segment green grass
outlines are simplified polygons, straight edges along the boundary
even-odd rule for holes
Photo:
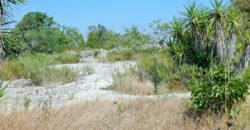
[[[134,60],[135,58],[135,53],[131,50],[123,50],[121,51],[112,51],[107,54],[107,58],[106,60],[111,62],[122,61]]]
[[[57,59],[59,61],[61,61],[59,62],[63,64],[74,63],[79,63],[80,59],[80,57],[78,55],[70,53],[65,52],[65,53],[58,54]]]
[[[54,55],[48,55],[39,53],[35,53],[37,54],[28,55],[20,57],[16,59],[11,60],[3,64],[4,68],[0,73],[1,78],[6,79],[10,79],[25,78],[29,78],[37,74],[35,73],[40,73],[42,70],[50,65],[56,64],[59,63],[56,59],[56,56]]]
[[[65,60],[59,60],[58,57],[64,57],[59,55],[61,55],[62,54],[56,55],[57,54],[51,55],[38,53],[27,55],[26,55],[3,63],[3,68],[5,68],[0,71],[0,78],[6,80],[11,80],[23,78],[26,79],[31,79],[34,84],[37,85],[43,85],[49,83],[55,82],[66,83],[72,81],[76,78],[77,74],[71,70],[69,69],[64,68],[60,69],[53,69],[49,68],[49,66],[62,63],[62,62],[66,63],[66,61],[70,61],[66,58],[60,58]]]

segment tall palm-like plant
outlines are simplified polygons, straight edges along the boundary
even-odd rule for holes
[[[169,27],[171,35],[172,35],[173,39],[174,42],[179,41],[177,40],[183,39],[184,33],[185,31],[185,27],[183,21],[181,21],[181,20],[177,18],[173,18],[172,22],[171,22]]]
[[[216,47],[217,57],[220,63],[221,62],[225,59],[225,42],[224,25],[224,18],[226,14],[225,12],[226,12],[223,6],[222,1],[223,0],[214,0],[214,3],[211,3],[213,8],[211,11],[211,17],[210,15],[211,22],[215,28],[215,39]]]
[[[174,58],[178,63],[180,63],[184,60],[186,55],[185,54],[186,49],[188,49],[186,44],[186,37],[184,37],[188,34],[185,34],[185,26],[183,21],[177,18],[173,18],[173,19],[169,26],[169,30],[172,37],[173,38],[169,40],[171,41],[169,45],[171,49],[170,50],[171,54],[172,52],[174,56]]]
[[[10,8],[14,5],[24,4],[25,0],[0,0],[0,39],[1,37],[0,42],[0,56],[2,57],[4,54],[4,49],[3,51],[4,45],[2,34],[6,32],[6,28],[4,28],[2,27],[10,22],[7,22],[6,17],[8,17],[11,13],[12,15],[12,8]]]
[[[209,17],[208,19],[209,14],[208,10],[204,8],[201,8],[199,12],[199,16],[198,14],[199,20],[199,27],[197,32],[199,33],[198,42],[200,42],[201,45],[205,44],[203,45],[207,44],[207,47],[211,47],[211,43],[210,45],[211,39],[211,32],[212,34],[211,26],[210,26],[208,21]]]
[[[189,30],[192,35],[192,40],[193,44],[196,48],[196,49],[200,50],[202,47],[202,37],[204,36],[204,32],[206,20],[206,11],[203,9],[197,6],[195,2],[191,2],[193,3],[189,3],[188,6],[185,7],[186,11],[184,12],[182,12],[182,14],[184,17],[183,19],[185,23],[187,30]]]
[[[236,50],[237,34],[241,35],[239,30],[241,30],[242,23],[240,22],[244,21],[242,19],[243,17],[240,12],[236,9],[232,7],[228,10],[228,11],[226,19],[227,31],[228,32],[229,32],[228,36],[227,53],[227,61],[230,65],[232,62],[232,60],[235,55]]]

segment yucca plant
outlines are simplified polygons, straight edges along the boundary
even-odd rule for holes
[[[7,25],[11,23],[12,22],[8,22],[7,19],[12,13],[12,7],[13,5],[17,5],[24,4],[25,2],[25,0],[0,0],[0,55],[2,59],[5,53],[4,52],[4,46],[3,35],[1,34],[8,32],[9,29],[4,27],[6,26],[4,25]]]
[[[226,13],[225,6],[224,8],[222,0],[214,0],[214,2],[211,2],[211,4],[213,8],[210,12],[210,21],[214,27],[215,31],[215,41],[216,45],[217,59],[220,61],[218,62],[223,62],[225,54],[225,42],[224,25],[224,20]]]
[[[199,28],[204,28],[205,24],[204,25],[206,18],[206,14],[205,9],[200,8],[195,2],[191,2],[193,3],[189,3],[188,6],[185,7],[186,11],[181,13],[184,16],[183,21],[185,22],[185,26],[187,30],[189,30],[192,36],[193,47],[194,46],[195,46],[196,50],[200,50],[202,47],[202,37],[204,33],[199,32],[204,30]]]

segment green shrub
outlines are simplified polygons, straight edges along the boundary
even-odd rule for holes
[[[172,61],[165,51],[161,52],[156,52],[153,54],[150,53],[145,55],[142,57],[141,58],[138,65],[138,69],[141,79],[146,78],[144,77],[151,79],[154,84],[155,89],[155,93],[158,93],[158,85],[162,82],[167,82],[171,80],[174,76],[172,74],[173,69],[173,65]]]
[[[96,57],[102,52],[99,50],[95,50],[94,53],[94,58],[98,58]]]
[[[248,67],[244,72],[242,76],[242,78],[250,82],[250,67]]]
[[[35,74],[40,72],[41,70],[42,69],[47,67],[50,65],[56,64],[57,62],[54,55],[49,55],[39,53],[33,54],[20,57],[16,59],[11,60],[3,64],[4,68],[0,73],[1,74],[0,77],[4,79],[11,79],[24,78],[28,78],[32,77],[32,78],[36,79],[37,76],[33,77],[34,75]]]
[[[111,62],[118,61],[125,61],[132,60],[134,59],[134,55],[135,55],[133,51],[131,50],[123,50],[121,51],[113,51],[108,53],[107,56],[108,61],[113,61]]]
[[[58,55],[57,59],[60,63],[64,64],[71,63],[78,63],[80,61],[80,57],[78,55],[70,53],[64,52],[66,53],[62,53]]]
[[[77,74],[71,70],[69,69],[64,68],[60,69],[52,69],[48,67],[55,64],[62,62],[57,60],[58,55],[50,55],[38,53],[33,54],[20,57],[16,59],[10,61],[4,64],[4,68],[0,73],[0,77],[3,79],[8,80],[22,78],[27,79],[31,79],[34,84],[37,85],[41,85],[54,82],[61,82],[65,83],[73,81],[76,78]]]
[[[191,85],[192,93],[191,107],[196,110],[203,112],[207,110],[211,110],[214,112],[220,112],[231,111],[236,104],[246,100],[246,99],[248,95],[248,82],[232,74],[228,74],[226,67],[220,67],[214,66],[216,67],[213,67],[209,70],[204,71],[204,75],[200,78],[198,80],[198,78],[193,81]]]

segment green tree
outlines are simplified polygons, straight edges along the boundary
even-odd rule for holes
[[[60,50],[59,44],[60,45],[64,44],[65,37],[59,27],[53,19],[54,18],[49,16],[45,13],[39,12],[28,12],[23,18],[16,26],[12,31],[11,36],[13,40],[11,40],[18,43],[16,44],[11,44],[13,45],[22,44],[23,48],[24,46],[25,48],[24,52],[20,52],[18,53],[33,52],[43,52],[52,53],[52,52]],[[8,43],[6,44],[10,44],[12,43]],[[24,50],[20,50],[18,51],[22,51]]]
[[[133,47],[138,47],[145,44],[149,41],[149,37],[141,32],[137,26],[133,26],[129,28],[127,28],[126,27],[125,32],[123,36],[123,41],[125,45]]]
[[[89,32],[88,37],[87,46],[91,48],[103,48],[108,49],[112,48],[117,45],[120,39],[120,35],[116,33],[111,30],[107,29],[105,26],[98,24],[100,25],[94,26],[90,26],[89,28]]]
[[[54,18],[49,16],[45,13],[41,12],[28,12],[23,18],[16,26],[12,31],[10,39],[6,44],[8,47],[9,55],[15,55],[13,56],[23,53],[42,52],[49,53],[58,52],[69,49],[78,48],[84,48],[85,44],[83,36],[76,28],[71,28],[63,26],[60,26],[57,22],[52,19]]]
[[[23,39],[26,32],[30,30],[37,30],[48,29],[52,28],[56,26],[56,22],[52,19],[54,18],[49,16],[45,13],[41,12],[30,12],[26,14],[19,23],[18,23],[13,31],[14,35],[19,36],[17,37],[21,40]]]
[[[81,34],[77,28],[68,28],[70,27],[66,28],[64,32],[66,36],[67,47],[73,48],[77,48],[82,49],[86,47],[86,43],[85,43],[83,35]]]
[[[24,35],[24,39],[23,41],[28,47],[28,51],[31,52],[41,52],[50,53],[62,51],[66,43],[66,38],[62,31],[58,28],[52,28],[48,29],[44,29],[36,30],[32,29],[27,31]]]
[[[151,29],[152,30],[152,34],[153,40],[157,42],[161,45],[165,44],[168,37],[169,37],[168,32],[169,34],[169,24],[167,23],[162,23],[162,21],[158,20],[157,20],[153,21],[153,22],[149,24],[149,26]]]

